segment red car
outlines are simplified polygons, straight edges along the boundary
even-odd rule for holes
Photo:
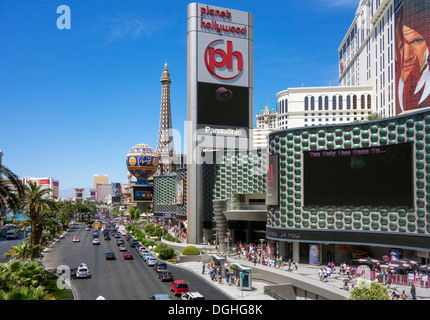
[[[124,252],[123,256],[124,260],[134,259],[133,258],[133,254],[129,252]]]
[[[176,280],[171,283],[170,290],[174,292],[174,295],[181,295],[189,292],[189,290],[188,286],[185,281],[181,280]]]

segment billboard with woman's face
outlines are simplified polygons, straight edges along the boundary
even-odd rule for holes
[[[422,108],[430,107],[430,81],[429,58],[430,32],[430,0],[400,0],[395,2],[395,13],[396,23],[395,27],[396,43],[395,54],[396,70],[396,114],[406,111]]]

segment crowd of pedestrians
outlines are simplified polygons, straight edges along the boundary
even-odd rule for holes
[[[224,284],[224,283],[230,286],[240,286],[240,279],[232,272],[227,268],[225,270],[225,274],[223,278],[223,275],[222,268],[213,261],[209,263],[203,260],[202,263],[202,273],[203,275],[208,274],[212,282],[217,282],[220,284]]]

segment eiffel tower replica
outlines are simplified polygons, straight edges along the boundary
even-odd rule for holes
[[[170,98],[170,88],[171,80],[166,61],[160,80],[162,85],[162,88],[159,128],[157,147],[156,151],[158,158],[158,169],[155,175],[159,175],[172,173],[176,170],[175,162],[174,145],[172,129],[172,122]]]

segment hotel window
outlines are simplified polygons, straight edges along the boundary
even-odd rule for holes
[[[304,110],[307,111],[308,111],[309,105],[309,101],[308,97],[305,97],[304,104]]]
[[[337,100],[336,96],[333,96],[332,99],[332,109],[335,110],[336,110],[336,98]]]
[[[339,110],[342,110],[343,108],[343,98],[341,94],[339,97],[339,102],[338,107],[339,105]]]
[[[327,110],[329,109],[329,100],[328,96],[326,96],[324,97],[325,107],[324,105],[326,111]]]
[[[315,99],[312,95],[311,100],[311,110],[315,110]]]

